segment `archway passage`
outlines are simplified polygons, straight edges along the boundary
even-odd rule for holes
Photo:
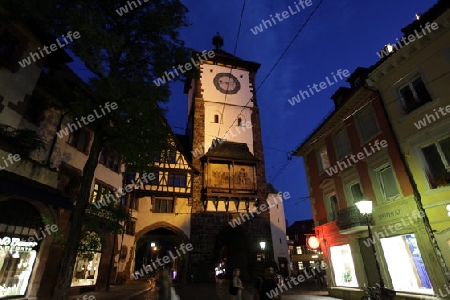
[[[233,269],[238,268],[241,270],[241,279],[246,280],[251,279],[253,271],[253,265],[251,257],[251,253],[247,239],[242,231],[238,229],[230,227],[227,227],[219,233],[216,238],[214,251],[214,255],[216,263],[216,268],[224,268],[225,272],[220,275],[226,277],[231,278]]]
[[[159,270],[168,270],[174,280],[185,280],[187,260],[190,250],[193,250],[186,243],[184,238],[169,229],[160,227],[152,230],[141,236],[136,243],[136,250],[134,270],[138,276],[153,276]]]

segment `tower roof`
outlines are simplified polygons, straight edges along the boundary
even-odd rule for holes
[[[240,143],[228,141],[224,141],[220,142],[217,142],[216,146],[212,146],[205,155],[208,157],[221,158],[237,160],[255,161],[259,160],[250,152],[246,143]]]

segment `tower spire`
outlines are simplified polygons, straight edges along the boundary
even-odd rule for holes
[[[223,38],[223,37],[219,35],[221,34],[218,31],[217,33],[212,39],[212,43],[215,47],[215,50],[221,50],[222,47],[224,43]]]

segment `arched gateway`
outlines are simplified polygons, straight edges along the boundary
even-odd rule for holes
[[[157,270],[163,269],[168,270],[175,280],[186,281],[186,276],[189,253],[192,249],[192,247],[187,236],[182,230],[175,226],[166,222],[158,222],[145,227],[136,234],[134,247],[132,251],[133,258],[130,262],[129,269],[134,279],[138,279],[141,277],[153,275]]]

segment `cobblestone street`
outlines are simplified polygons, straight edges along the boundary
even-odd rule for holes
[[[175,287],[181,300],[226,300],[230,299],[230,295],[228,293],[228,287],[229,283],[226,281],[215,284],[176,284]],[[328,297],[326,291],[315,291],[299,289],[292,289],[282,294],[282,300],[301,300],[303,299],[332,300],[337,298]],[[150,291],[130,299],[134,300],[156,300],[156,292]],[[243,300],[250,300],[254,299],[253,294],[251,290],[244,290],[243,295]]]

